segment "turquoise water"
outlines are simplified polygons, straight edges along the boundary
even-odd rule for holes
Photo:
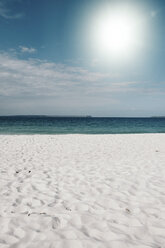
[[[165,133],[165,118],[100,118],[94,117],[90,118],[78,117],[59,117],[37,116],[10,116],[6,117],[0,116],[0,134],[115,134],[138,133]]]

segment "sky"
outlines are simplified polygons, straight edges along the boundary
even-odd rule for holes
[[[0,0],[0,115],[77,115],[138,117],[149,116],[165,116],[165,1],[160,0],[36,0]]]

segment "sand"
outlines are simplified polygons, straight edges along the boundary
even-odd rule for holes
[[[0,135],[0,248],[39,248],[112,248],[165,248],[165,134],[129,134],[127,135],[5,135]]]

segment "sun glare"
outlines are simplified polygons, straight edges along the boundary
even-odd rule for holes
[[[100,41],[100,45],[109,50],[109,49],[116,52],[120,52],[124,49],[129,49],[129,48],[132,44],[134,41],[134,32],[133,27],[130,20],[125,18],[119,17],[114,17],[114,18],[107,20],[100,25],[100,29],[99,31],[100,35],[99,36]]]
[[[96,46],[97,51],[107,55],[109,54],[116,57],[121,57],[130,54],[134,51],[135,51],[138,44],[140,34],[139,29],[139,23],[140,18],[137,15],[136,10],[134,14],[133,11],[125,11],[121,10],[117,11],[115,10],[108,11],[104,11],[101,15],[97,15],[97,19],[95,19],[94,38]]]

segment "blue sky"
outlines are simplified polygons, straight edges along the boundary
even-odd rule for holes
[[[165,4],[163,0],[137,0],[124,0],[120,1],[116,0],[57,0],[0,0],[0,115],[31,114],[68,115],[117,116],[142,116],[165,115]],[[126,7],[129,11],[140,24],[135,46],[131,48],[135,51],[131,54],[129,48],[125,49],[124,54],[113,55],[98,45],[101,34],[95,35],[96,25],[99,18],[115,8],[121,11]],[[131,36],[136,36],[136,29]]]

